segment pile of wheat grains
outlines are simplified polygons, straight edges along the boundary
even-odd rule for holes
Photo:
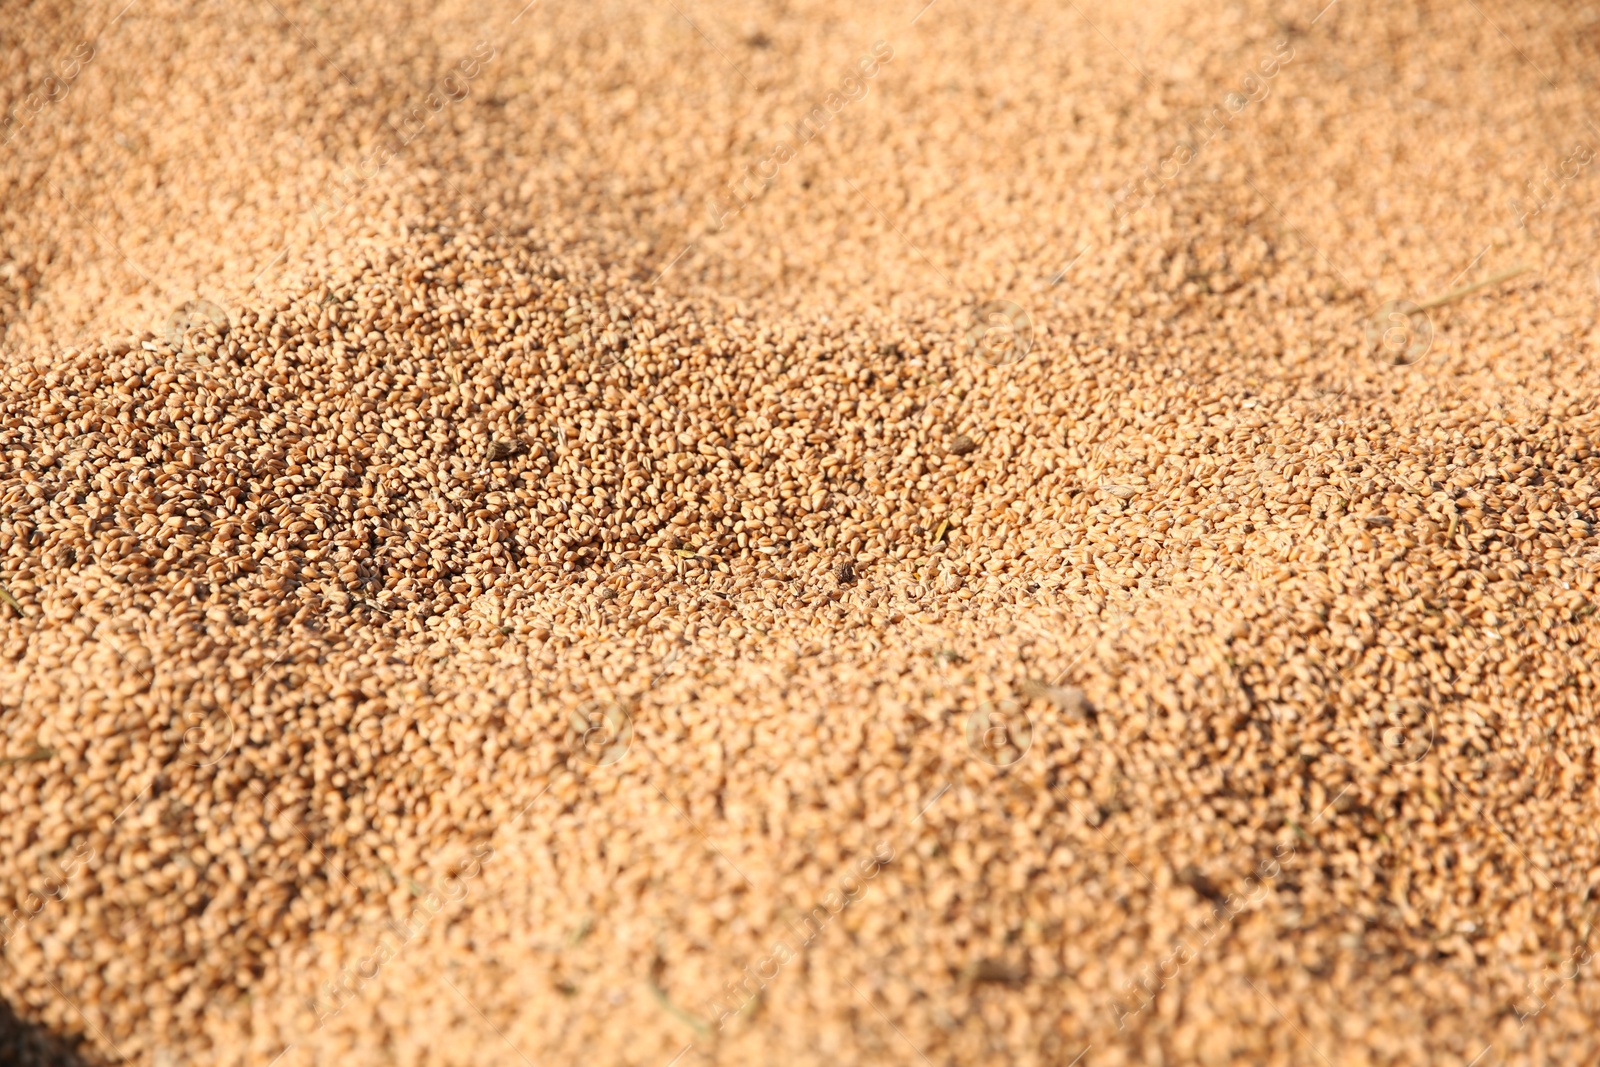
[[[0,13],[0,723],[0,1061],[10,1064],[1299,1064],[1580,1063],[1598,1056],[1596,732],[1600,131],[1595,125],[1600,9],[1571,2],[1306,3],[638,2],[79,4],[35,0]]]

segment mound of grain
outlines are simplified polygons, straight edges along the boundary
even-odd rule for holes
[[[1600,851],[1595,835],[1597,402],[1594,11],[1555,3],[1278,12],[1251,5],[771,5],[276,5],[200,15],[152,0],[100,10],[45,0],[7,11],[0,385],[0,1061],[23,1063],[1204,1063],[1581,1063],[1596,1057],[1589,959]]]

